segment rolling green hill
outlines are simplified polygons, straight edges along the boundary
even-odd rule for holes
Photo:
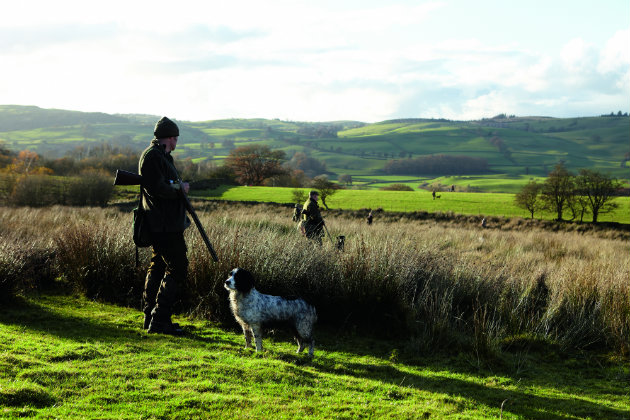
[[[350,121],[317,123],[256,119],[234,119],[196,122],[178,121],[181,133],[178,148],[175,153],[177,158],[210,159],[220,163],[233,147],[254,143],[268,145],[272,148],[284,150],[289,157],[298,150],[326,163],[331,179],[344,173],[368,183],[385,182],[396,174],[387,174],[384,169],[387,162],[394,159],[407,159],[430,155],[465,156],[484,159],[488,162],[489,174],[494,178],[510,178],[525,182],[531,176],[544,176],[557,162],[563,162],[571,171],[587,168],[603,171],[622,179],[628,179],[627,161],[630,157],[630,119],[626,116],[609,116],[559,119],[544,117],[501,117],[467,122],[421,119],[395,120],[372,124]],[[30,149],[48,157],[59,157],[78,146],[108,142],[141,150],[151,138],[153,123],[160,117],[147,115],[116,115],[5,105],[0,107],[0,142],[13,151]],[[427,174],[418,173],[404,178],[411,184],[426,182]],[[470,175],[464,173],[443,175]],[[430,174],[431,179],[440,175]]]

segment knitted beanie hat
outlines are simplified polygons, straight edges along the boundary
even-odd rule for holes
[[[168,118],[164,116],[156,124],[154,130],[154,135],[156,139],[166,138],[171,137],[179,137],[179,130],[177,125],[172,121]]]

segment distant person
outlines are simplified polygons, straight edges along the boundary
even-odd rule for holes
[[[321,245],[322,243],[323,230],[324,226],[324,221],[321,215],[317,201],[319,196],[319,192],[314,190],[309,192],[309,197],[303,205],[302,214],[302,226],[304,229],[304,233],[307,238],[313,240]]]
[[[372,224],[373,220],[373,215],[371,210],[368,215],[366,221],[367,219],[367,224],[370,225]]]
[[[436,193],[434,189],[432,192],[433,201],[434,199],[435,201],[436,195]]]
[[[301,220],[302,207],[297,203],[294,206],[292,220],[297,223],[298,222]]]
[[[481,226],[482,228],[486,228],[487,227],[486,218],[483,218],[481,222]]]
[[[142,193],[142,204],[151,233],[152,245],[152,255],[145,282],[143,297],[144,327],[150,333],[178,335],[183,333],[182,329],[171,321],[172,309],[177,297],[178,289],[184,285],[188,269],[187,248],[184,238],[184,231],[190,224],[180,192],[179,176],[170,153],[176,148],[179,134],[178,126],[167,117],[163,117],[156,124],[154,130],[154,138],[143,152],[139,161],[139,173],[143,176]],[[184,194],[189,191],[189,183],[181,183]]]
[[[451,192],[454,192],[455,190],[455,185],[452,185],[451,188]]]

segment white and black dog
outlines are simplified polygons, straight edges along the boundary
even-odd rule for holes
[[[241,268],[236,268],[230,272],[230,277],[224,282],[224,287],[228,290],[231,309],[237,321],[241,326],[245,335],[246,348],[251,347],[252,334],[254,336],[257,352],[262,350],[262,329],[265,324],[281,322],[286,322],[294,328],[298,345],[298,353],[304,350],[307,344],[309,345],[309,355],[313,357],[314,349],[313,328],[317,318],[316,309],[301,299],[286,299],[282,297],[259,293],[254,286],[254,279],[251,273]]]

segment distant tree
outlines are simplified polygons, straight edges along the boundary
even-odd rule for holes
[[[312,177],[318,174],[321,174],[327,172],[327,169],[325,164],[314,158],[308,156],[302,152],[296,152],[292,157],[285,165],[293,169],[301,170],[307,175]]]
[[[319,175],[314,178],[312,184],[313,188],[319,191],[319,195],[323,204],[327,210],[329,209],[326,200],[336,193],[340,186],[330,181],[326,175]]]
[[[515,199],[515,204],[519,207],[529,211],[532,219],[534,218],[534,213],[541,209],[540,193],[542,186],[535,181],[531,180],[523,188],[520,192],[516,194]]]
[[[576,194],[574,194],[572,200],[568,201],[567,206],[571,210],[572,214],[572,221],[579,217],[579,222],[582,223],[584,219],[584,216],[591,213],[587,197],[580,195],[576,189]]]
[[[557,214],[556,220],[560,221],[563,220],[563,212],[573,199],[575,192],[575,184],[572,174],[566,168],[563,163],[558,163],[543,184],[541,192],[542,200],[546,209]]]
[[[0,140],[0,169],[10,164],[15,156],[15,153],[8,149],[8,148],[4,142]]]
[[[225,165],[233,170],[237,177],[238,182],[245,185],[262,185],[265,179],[274,176],[284,174],[285,170],[280,166],[285,156],[284,151],[274,151],[265,145],[247,145],[232,150],[225,161]]]
[[[339,176],[339,181],[340,183],[344,183],[346,185],[352,185],[353,179],[352,181],[352,176],[348,174],[344,174]]]
[[[6,166],[3,170],[3,172],[21,175],[49,175],[53,173],[51,169],[41,165],[39,161],[40,159],[38,154],[29,150],[23,150],[18,153],[17,156],[12,159],[12,163]]]
[[[432,174],[448,175],[453,174],[461,174],[484,173],[489,171],[488,163],[486,159],[464,156],[442,155],[432,155],[428,156],[423,156],[412,159],[389,160],[385,165],[384,170],[387,174],[409,175]]]
[[[222,143],[222,147],[227,149],[231,150],[235,148],[235,144],[233,140],[224,140]]]
[[[394,183],[380,188],[380,190],[387,191],[414,191],[413,188],[407,185],[398,183]]]
[[[308,177],[300,170],[295,170],[285,169],[284,173],[275,175],[265,179],[263,185],[267,186],[300,188],[306,185],[308,181]]]
[[[292,191],[292,201],[297,204],[301,205],[307,200],[308,196],[307,192],[301,189],[295,189],[293,190]]]
[[[599,214],[607,213],[615,209],[618,205],[613,201],[615,192],[623,185],[616,179],[611,178],[610,176],[593,170],[586,169],[582,169],[576,178],[576,182],[577,194],[584,198],[589,209],[593,219],[593,223],[597,223]]]

